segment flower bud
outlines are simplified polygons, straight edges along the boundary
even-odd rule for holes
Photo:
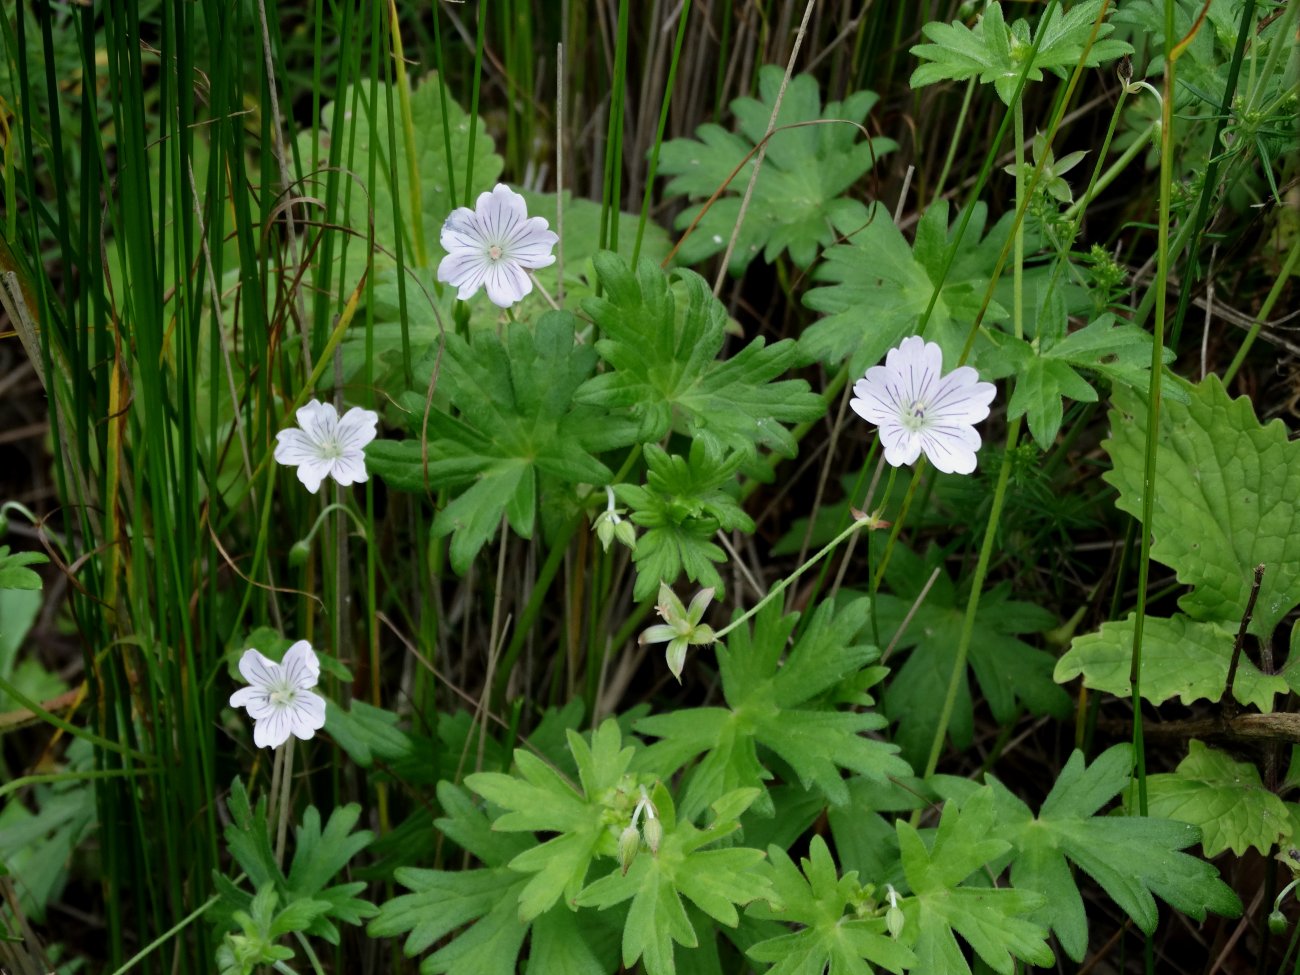
[[[892,939],[897,940],[901,933],[904,927],[905,919],[903,912],[895,903],[887,909],[885,917],[887,929]]]
[[[636,546],[636,533],[634,525],[629,520],[625,519],[618,522],[614,530],[614,537],[621,543],[630,549],[635,550]]]
[[[608,551],[614,539],[618,526],[610,516],[611,512],[604,512],[596,519],[594,527],[598,538],[604,551]]]
[[[293,544],[289,552],[288,559],[290,566],[294,568],[300,568],[306,564],[310,557],[311,553],[310,545],[305,540],[299,540]]]
[[[1286,916],[1279,910],[1274,910],[1269,916],[1267,920],[1268,926],[1270,933],[1276,936],[1284,935],[1288,929],[1288,922]]]
[[[653,855],[658,853],[663,836],[663,828],[661,820],[656,817],[652,817],[647,819],[643,827],[645,841]]]
[[[641,838],[636,826],[628,825],[621,833],[619,839],[619,858],[622,874],[626,874],[639,851]]]

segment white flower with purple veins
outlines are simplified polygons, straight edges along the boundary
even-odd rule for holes
[[[489,300],[500,307],[507,308],[531,292],[532,282],[526,270],[548,267],[556,260],[551,252],[559,239],[543,217],[528,217],[524,197],[499,182],[492,191],[479,194],[474,211],[464,207],[456,208],[443,224],[440,240],[447,253],[438,266],[437,279],[457,288],[459,300],[467,300],[485,286]]]
[[[972,425],[986,418],[997,388],[991,383],[979,381],[977,370],[964,365],[942,376],[942,351],[937,344],[912,335],[887,354],[885,365],[872,367],[854,386],[850,405],[858,415],[877,426],[887,462],[895,466],[914,464],[923,452],[936,469],[942,472],[968,474],[974,471],[981,438]]]
[[[239,661],[239,671],[250,685],[236,691],[229,699],[231,707],[245,707],[255,722],[254,741],[257,747],[277,747],[287,741],[291,734],[303,740],[312,738],[315,732],[324,726],[326,718],[326,701],[311,690],[318,683],[320,668],[316,653],[307,641],[301,639],[289,648],[279,664],[254,649],[246,650]]]
[[[312,494],[317,493],[324,478],[331,475],[340,485],[346,486],[368,480],[363,451],[365,446],[375,438],[379,415],[373,411],[353,406],[341,419],[332,404],[313,400],[295,412],[299,427],[278,431],[274,459],[282,465],[298,467],[297,477]]]

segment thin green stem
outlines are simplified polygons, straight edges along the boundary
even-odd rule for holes
[[[863,518],[855,521],[792,573],[772,587],[767,594],[757,604],[727,625],[715,633],[715,639],[720,640],[729,632],[753,616],[779,595],[810,568],[816,564],[857,531],[872,524],[871,519]]]

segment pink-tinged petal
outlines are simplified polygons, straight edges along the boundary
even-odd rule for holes
[[[498,261],[488,272],[485,279],[486,291],[490,300],[499,307],[508,308],[532,291],[531,281],[515,263],[507,261]]]
[[[379,415],[374,411],[354,406],[340,419],[336,432],[336,441],[344,451],[359,451],[375,439]]]
[[[693,597],[687,609],[687,620],[693,626],[700,622],[714,595],[714,589],[710,587],[700,591]]]
[[[281,664],[284,674],[285,683],[292,689],[307,689],[315,686],[319,678],[320,668],[317,656],[310,643],[305,640],[298,640],[287,650]]]
[[[290,732],[289,719],[285,709],[279,708],[264,718],[256,722],[254,730],[254,742],[257,747],[277,747],[287,741]]]
[[[463,246],[462,242],[464,238],[471,235],[476,239],[478,235],[478,230],[473,211],[465,207],[460,207],[453,210],[451,214],[445,220],[440,232],[440,241],[444,249],[451,251],[458,245]]]
[[[483,274],[490,265],[484,251],[457,250],[450,253],[440,261],[437,277],[439,281],[458,287],[468,280]]]
[[[241,656],[238,666],[239,672],[247,683],[259,688],[265,688],[279,680],[281,669],[279,664],[269,659],[255,649],[247,649]]]
[[[683,668],[688,647],[687,640],[683,637],[671,642],[666,651],[666,661],[669,668],[680,684],[681,678],[681,672]]]
[[[364,456],[359,450],[344,455],[334,460],[331,470],[331,474],[340,485],[346,486],[367,481],[368,477],[364,461]]]
[[[900,425],[883,425],[879,430],[880,443],[885,447],[885,460],[894,467],[913,465],[921,454],[921,446],[919,440]]]
[[[319,456],[319,447],[300,430],[293,427],[277,432],[277,445],[274,451],[274,459],[283,466],[296,466],[311,461]]]
[[[497,183],[490,194],[490,211],[501,220],[508,222],[516,222],[523,224],[527,219],[527,206],[525,198],[520,194],[512,190],[505,183]]]
[[[955,437],[937,436],[930,432],[923,432],[921,437],[926,455],[932,465],[938,470],[945,473],[971,474],[976,468],[976,453]]]
[[[640,636],[638,640],[640,644],[665,642],[676,638],[678,634],[675,627],[665,624],[654,624],[647,628]]]

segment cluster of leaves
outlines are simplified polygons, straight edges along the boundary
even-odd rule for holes
[[[924,25],[923,34],[932,42],[913,46],[912,53],[926,62],[914,70],[910,83],[914,89],[945,80],[979,79],[981,83],[992,84],[1002,101],[1009,105],[1023,74],[1027,81],[1041,81],[1045,70],[1062,77],[1079,63],[1089,68],[1133,52],[1128,43],[1107,37],[1115,28],[1103,20],[1103,0],[1088,0],[1064,10],[1062,4],[1053,4],[1034,30],[1024,17],[1007,25],[999,2],[989,4],[973,28],[956,21],[950,24],[935,22]]]
[[[351,804],[333,811],[323,829],[317,808],[309,807],[295,833],[294,855],[287,875],[280,867],[272,847],[265,796],[253,807],[241,780],[235,779],[228,802],[231,819],[225,831],[226,846],[253,891],[219,874],[214,878],[220,899],[211,914],[222,944],[218,951],[218,965],[223,975],[250,975],[259,965],[274,964],[293,957],[293,951],[279,943],[285,934],[298,933],[337,945],[341,937],[336,923],[358,924],[377,913],[377,907],[357,896],[367,885],[362,881],[331,883],[374,838],[368,830],[353,831],[362,811],[359,805]]]
[[[532,537],[539,508],[552,533],[575,517],[590,486],[611,485],[615,476],[600,457],[630,446],[646,445],[646,484],[618,483],[619,497],[634,510],[633,521],[646,529],[636,543],[637,599],[646,598],[684,572],[693,580],[722,584],[712,564],[723,555],[710,539],[718,529],[753,531],[753,523],[726,492],[742,462],[756,458],[762,446],[793,456],[795,444],[787,425],[820,417],[825,407],[804,381],[776,378],[799,361],[796,343],[755,340],[727,359],[719,358],[725,342],[726,314],[701,277],[685,270],[670,276],[648,259],[633,269],[617,255],[599,254],[594,263],[604,294],[583,301],[601,336],[593,345],[575,342],[576,316],[566,311],[547,312],[533,325],[512,321],[503,340],[491,329],[472,329],[469,339],[450,331],[415,371],[427,386],[437,385],[433,401],[408,393],[402,400],[413,437],[403,441],[379,441],[368,447],[368,466],[392,486],[417,492],[447,490],[455,494],[434,518],[433,535],[451,535],[451,566],[462,573],[504,519],[520,536]],[[689,459],[670,455],[654,444],[675,432],[693,438]]]
[[[793,76],[781,97],[785,71],[774,64],[759,69],[759,99],[739,98],[730,105],[740,131],[732,133],[713,123],[697,128],[698,139],[674,139],[662,145],[660,170],[672,178],[665,188],[666,195],[708,200],[725,188],[731,191],[713,202],[701,216],[702,207],[688,208],[677,220],[679,230],[695,225],[677,252],[682,262],[693,265],[724,250],[739,221],[742,198],[751,178],[760,145],[766,153],[729,262],[730,273],[740,275],[761,250],[768,264],[787,251],[797,266],[807,268],[839,235],[851,235],[868,222],[868,208],[848,193],[881,156],[897,148],[893,140],[881,137],[863,139],[863,124],[878,98],[873,92],[859,91],[822,109],[817,81],[810,75]],[[772,118],[779,97],[781,110]]]
[[[1198,700],[1217,701],[1224,695],[1236,634],[1247,609],[1255,566],[1266,567],[1248,631],[1268,642],[1284,618],[1300,604],[1300,559],[1292,541],[1300,527],[1300,444],[1291,441],[1280,420],[1261,426],[1247,397],[1232,400],[1214,375],[1192,388],[1186,403],[1167,402],[1161,412],[1152,521],[1146,528],[1153,534],[1152,558],[1170,567],[1190,590],[1179,599],[1180,611],[1168,617],[1147,616],[1144,623],[1141,695],[1155,705],[1177,698],[1186,705]],[[1250,781],[1231,760],[1193,743],[1193,752],[1174,774],[1152,777],[1158,809],[1213,830],[1212,848],[1270,847],[1291,833],[1277,802],[1221,802],[1225,783]],[[1076,638],[1055,669],[1057,681],[1082,676],[1086,685],[1120,696],[1130,695],[1129,666],[1137,614]],[[1103,443],[1114,466],[1104,477],[1119,490],[1118,507],[1141,519],[1148,410],[1140,394],[1123,390],[1115,395],[1110,439]],[[1280,673],[1266,673],[1243,653],[1231,691],[1238,702],[1271,712],[1277,695],[1300,688],[1296,630],[1292,629],[1288,666]]]
[[[833,651],[862,624],[864,609],[850,603],[848,624],[821,610],[778,672],[773,665],[797,621],[772,614],[755,626],[752,645],[736,645],[727,667],[729,693],[740,705],[719,716],[687,712],[642,719],[637,727],[665,737],[647,748],[610,718],[588,736],[569,729],[566,755],[534,747],[516,750],[513,769],[475,773],[464,782],[485,804],[449,782],[439,784],[439,830],[480,864],[460,871],[400,866],[395,877],[409,892],[387,902],[368,927],[373,936],[404,936],[407,955],[425,954],[420,971],[453,975],[511,975],[526,947],[530,967],[596,975],[641,963],[650,975],[730,970],[742,955],[780,975],[873,971],[970,974],[964,943],[992,970],[1010,975],[1017,962],[1053,965],[1049,932],[1076,962],[1087,950],[1088,923],[1071,864],[1093,877],[1143,932],[1155,929],[1156,895],[1193,917],[1239,913],[1242,906],[1209,864],[1181,851],[1201,838],[1198,828],[1165,819],[1097,815],[1129,782],[1133,751],[1121,744],[1087,766],[1076,752],[1037,815],[995,780],[982,787],[962,779],[936,780],[946,801],[937,828],[918,829],[899,819],[869,870],[840,870],[825,839],[815,836],[800,867],[786,851],[792,836],[805,830],[827,803],[891,790],[885,775],[907,775],[906,765],[861,732],[876,725],[827,702],[863,702],[854,689],[872,680],[875,648],[858,647],[844,665]],[[677,800],[657,773],[693,763]],[[788,760],[790,769],[811,768],[802,785],[767,785]],[[635,808],[652,808],[656,830],[637,829]],[[710,730],[694,736],[680,719],[686,715]],[[861,823],[857,814],[831,824],[837,844],[845,822]],[[727,754],[718,760],[702,738],[717,739]],[[844,780],[836,764],[860,774]],[[760,658],[747,675],[742,659]],[[1009,867],[1011,886],[996,882]]]

